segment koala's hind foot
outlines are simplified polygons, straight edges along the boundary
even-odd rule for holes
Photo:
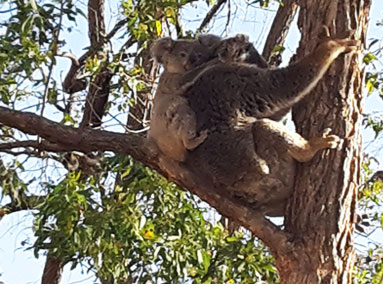
[[[330,129],[325,129],[321,137],[316,137],[312,138],[308,141],[305,141],[303,148],[297,151],[295,148],[289,149],[289,153],[297,160],[301,162],[306,162],[311,160],[315,155],[319,151],[325,149],[336,149],[340,143],[341,143],[342,139],[336,135],[329,135]]]
[[[273,141],[279,145],[281,149],[284,149],[291,157],[300,162],[306,162],[311,160],[317,152],[323,149],[336,149],[342,140],[337,135],[329,135],[329,130],[327,129],[324,131],[322,136],[313,138],[308,141],[299,134],[289,130],[283,125],[269,119],[259,119],[253,123],[253,135],[255,144],[261,143],[265,140]]]
[[[342,140],[339,136],[335,135],[330,135],[331,130],[332,129],[328,128],[323,131],[322,137],[316,137],[309,140],[309,141],[311,148],[317,151],[323,149],[329,148],[330,149],[335,149],[339,146],[342,141]]]

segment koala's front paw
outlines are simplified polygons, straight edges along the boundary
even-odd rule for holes
[[[194,130],[192,136],[190,136],[191,132],[189,132],[189,137],[185,139],[184,139],[183,143],[186,149],[191,150],[193,150],[194,149],[205,141],[208,135],[208,130],[206,129],[202,131],[201,130],[198,136],[197,135],[196,136]]]

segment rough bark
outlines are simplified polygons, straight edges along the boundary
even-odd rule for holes
[[[285,218],[286,232],[293,236],[294,250],[291,255],[276,254],[276,261],[282,283],[351,283],[352,270],[355,259],[353,247],[353,237],[357,191],[360,180],[360,155],[361,139],[360,132],[362,105],[362,90],[363,74],[359,66],[358,55],[341,57],[336,61],[316,88],[309,96],[294,108],[293,117],[299,133],[306,137],[313,137],[326,127],[330,127],[334,133],[345,139],[341,149],[325,156],[318,156],[310,162],[298,165],[294,194],[289,203]],[[331,34],[349,34],[354,31],[353,37],[364,40],[370,4],[370,0],[364,1],[341,0],[335,1],[304,0],[300,2],[301,8],[298,23],[302,37],[297,59],[301,58],[316,46],[323,31],[322,25],[328,26]]]
[[[59,284],[62,276],[63,266],[61,261],[48,255],[46,261],[43,274],[41,283],[44,284]]]
[[[83,119],[80,126],[84,127],[88,126],[97,127],[101,125],[101,121],[105,111],[110,90],[110,82],[112,75],[108,68],[107,52],[103,48],[105,41],[105,35],[104,4],[105,6],[104,0],[88,0],[88,21],[90,44],[91,49],[97,52],[99,58],[104,61],[100,71],[95,77],[90,84],[89,90],[86,101]]]

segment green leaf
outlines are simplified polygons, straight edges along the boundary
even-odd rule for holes
[[[377,60],[377,57],[373,54],[369,52],[369,53],[366,54],[363,58],[363,62],[366,64],[368,64],[372,62],[373,61]]]

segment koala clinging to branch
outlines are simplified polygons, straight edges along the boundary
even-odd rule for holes
[[[191,130],[205,136],[199,141],[200,145],[183,152],[185,160],[184,165],[209,184],[213,183],[217,189],[225,191],[233,197],[242,199],[271,217],[283,215],[287,198],[292,193],[295,171],[295,161],[305,162],[311,159],[317,151],[327,148],[335,148],[340,141],[339,137],[324,132],[322,137],[314,138],[308,141],[296,133],[288,130],[282,125],[267,118],[272,118],[282,109],[289,108],[312,90],[331,64],[340,54],[355,51],[358,42],[352,40],[330,39],[321,43],[316,50],[300,61],[285,68],[260,68],[254,65],[243,63],[239,60],[231,62],[226,60],[225,52],[218,56],[217,47],[213,48],[214,52],[221,60],[212,60],[205,64],[184,73],[179,74],[171,88],[166,89],[166,83],[163,87],[171,97],[171,89],[177,85],[172,97],[182,98],[181,104],[173,104],[173,117],[184,118],[183,111],[185,107],[193,120]],[[165,123],[169,116],[153,116],[153,132],[156,123]],[[171,132],[169,142],[179,139],[177,132]],[[265,171],[261,163],[265,161],[271,172]],[[165,155],[172,150],[170,145],[168,151],[163,151]],[[172,50],[166,56],[173,56]],[[186,102],[187,106],[182,105]]]
[[[195,40],[182,40],[174,41],[169,38],[164,38],[156,41],[152,49],[152,55],[158,63],[162,64],[165,70],[161,76],[154,100],[154,106],[152,114],[151,128],[148,134],[149,139],[153,140],[164,154],[175,160],[182,161],[185,159],[187,151],[195,148],[205,140],[207,136],[207,131],[196,132],[196,116],[190,108],[187,101],[183,96],[187,85],[204,69],[206,62],[242,62],[246,61],[264,67],[268,65],[244,35],[238,35],[235,37],[223,40],[217,36],[211,35],[204,35]]]

